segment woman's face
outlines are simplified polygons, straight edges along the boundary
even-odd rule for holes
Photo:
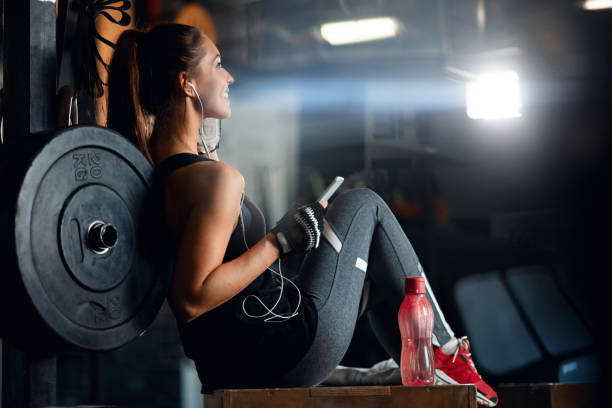
[[[198,66],[198,73],[194,84],[203,103],[206,117],[212,117],[222,119],[229,117],[231,113],[229,97],[229,87],[235,80],[221,64],[221,58],[218,49],[207,37],[202,45],[205,49],[206,53]],[[199,103],[196,98],[195,102],[198,110],[200,108]]]

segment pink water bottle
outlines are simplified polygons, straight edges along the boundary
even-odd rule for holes
[[[430,385],[434,383],[434,358],[431,340],[433,327],[433,310],[425,294],[425,282],[423,277],[410,277],[405,279],[405,297],[399,309],[398,319],[402,340],[402,347],[400,369],[403,385]]]

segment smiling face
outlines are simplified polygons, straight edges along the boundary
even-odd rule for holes
[[[221,64],[221,58],[218,50],[214,44],[206,37],[202,45],[205,49],[206,53],[198,65],[196,77],[192,80],[203,103],[206,117],[212,117],[222,119],[229,117],[231,113],[229,97],[229,87],[235,80]],[[196,98],[195,102],[199,111],[200,108],[199,103]]]

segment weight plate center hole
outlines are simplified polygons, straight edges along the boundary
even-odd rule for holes
[[[112,248],[114,248],[118,240],[118,231],[112,224],[101,221],[95,221],[89,225],[87,236],[87,245],[89,249],[98,254],[103,254],[107,252]]]
[[[103,227],[102,228],[100,233],[102,242],[106,247],[111,248],[115,246],[117,242],[118,234],[116,228],[112,224],[108,224]]]

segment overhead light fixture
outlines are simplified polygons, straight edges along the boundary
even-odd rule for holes
[[[396,35],[398,31],[398,24],[396,19],[388,17],[382,17],[378,18],[373,18],[347,21],[328,23],[321,25],[321,34],[324,39],[332,45],[342,45],[377,40],[392,37]]]
[[[587,0],[582,3],[582,7],[586,10],[597,10],[608,9],[612,8],[612,0]]]
[[[468,83],[466,87],[466,114],[472,119],[499,119],[520,117],[522,105],[519,88],[519,78],[517,73],[513,71],[494,73],[479,75],[475,80]]]

